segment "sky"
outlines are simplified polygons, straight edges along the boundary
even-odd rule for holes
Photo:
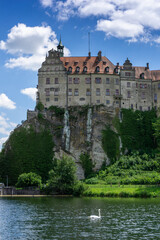
[[[88,55],[88,34],[90,31],[90,48],[92,56],[96,56],[99,50],[102,50],[102,55],[106,57],[115,64],[119,62],[121,66],[128,57],[134,66],[145,66],[148,61],[151,70],[160,69],[160,0],[83,0],[0,0],[0,98],[0,150],[2,145],[7,139],[11,131],[24,120],[26,120],[27,114],[27,109],[34,110],[36,103],[36,87],[38,83],[37,72],[45,58],[46,53],[51,49],[55,49],[61,36],[62,42],[65,47],[64,50],[65,56],[84,56]]]

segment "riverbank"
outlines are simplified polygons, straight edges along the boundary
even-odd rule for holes
[[[160,197],[160,186],[154,185],[114,185],[96,184],[86,184],[86,188],[88,188],[84,191],[83,196],[96,197],[130,197],[145,198]]]

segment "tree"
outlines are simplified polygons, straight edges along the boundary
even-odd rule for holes
[[[36,187],[41,186],[42,182],[41,176],[38,175],[38,174],[30,172],[31,173],[25,173],[21,174],[18,178],[18,180],[16,184],[16,187],[29,187],[33,186]]]
[[[71,158],[67,156],[63,156],[62,159],[57,159],[56,158],[54,167],[49,173],[49,179],[47,182],[47,188],[51,190],[55,191],[60,194],[72,194],[74,190],[74,187],[77,182],[76,173],[76,168],[75,163]]]

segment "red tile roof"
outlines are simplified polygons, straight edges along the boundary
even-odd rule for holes
[[[72,74],[76,73],[76,67],[79,67],[80,69],[79,73],[83,73],[83,70],[86,65],[87,69],[87,73],[95,73],[96,68],[98,65],[100,69],[99,73],[104,73],[107,66],[109,67],[109,74],[113,74],[116,66],[107,58],[102,56],[101,61],[97,60],[100,58],[96,57],[62,57],[60,58],[64,65],[67,70],[68,70],[69,67],[72,67]]]

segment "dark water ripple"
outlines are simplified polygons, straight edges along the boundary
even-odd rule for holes
[[[160,200],[156,199],[151,200],[125,199],[107,199],[99,198],[95,199],[85,198],[49,198],[4,198],[0,199],[0,240],[38,240],[43,239],[48,240],[55,239],[53,240],[63,239],[67,240],[74,239],[80,239],[123,240],[160,240]],[[96,221],[92,221],[89,219],[89,215],[94,214],[98,214],[98,208],[101,209],[102,216],[101,220]]]

